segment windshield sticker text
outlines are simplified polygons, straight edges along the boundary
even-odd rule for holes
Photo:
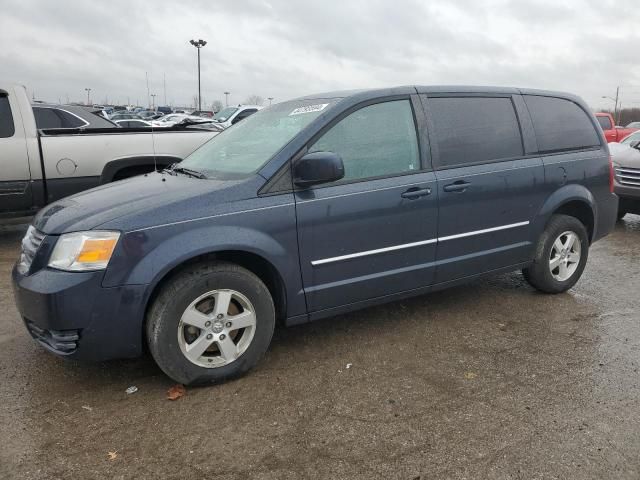
[[[292,111],[289,115],[290,116],[308,113],[321,111],[326,108],[329,104],[319,104],[315,105],[311,105],[297,108]]]

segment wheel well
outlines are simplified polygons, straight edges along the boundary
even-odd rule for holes
[[[182,161],[179,157],[161,155],[157,156],[148,155],[144,156],[118,159],[107,162],[103,169],[100,180],[100,184],[104,184],[130,177],[154,171],[155,168],[161,169],[165,168],[171,164]]]
[[[163,286],[173,277],[189,266],[204,262],[225,261],[237,264],[250,271],[260,278],[268,288],[272,296],[276,312],[276,321],[283,321],[286,317],[286,294],[283,281],[278,271],[271,263],[260,256],[249,252],[241,251],[222,251],[197,256],[186,261],[175,267],[164,275],[154,288],[148,300],[146,307],[145,315]]]
[[[582,201],[575,200],[566,203],[561,206],[552,213],[557,214],[564,214],[578,219],[586,227],[590,241],[592,240],[594,231],[594,218],[592,209],[588,204]]]
[[[122,180],[123,179],[152,172],[155,170],[155,166],[152,164],[147,165],[143,165],[128,167],[123,168],[117,171],[113,176],[112,181]]]

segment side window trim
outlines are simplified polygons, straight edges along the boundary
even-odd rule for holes
[[[431,154],[434,171],[439,171],[481,165],[499,163],[530,158],[538,156],[537,152],[528,153],[523,127],[526,123],[520,115],[517,107],[516,94],[473,92],[464,92],[444,93],[440,93],[420,94],[420,99],[423,105],[429,136],[429,143],[431,150]],[[431,109],[429,107],[429,98],[462,98],[509,98],[511,102],[517,122],[523,149],[523,155],[489,160],[484,160],[473,162],[469,162],[453,165],[443,165],[440,160],[440,154],[436,134],[436,130]]]
[[[373,105],[402,100],[409,100],[412,112],[417,142],[420,169],[412,171],[401,172],[394,174],[383,175],[336,182],[330,184],[313,186],[309,188],[300,189],[294,185],[294,191],[311,190],[331,187],[339,185],[345,185],[388,178],[391,178],[428,172],[433,170],[430,151],[427,137],[426,132],[426,120],[424,115],[424,111],[417,94],[404,94],[402,95],[395,95],[367,100],[356,104],[346,109],[321,128],[306,144],[301,150],[296,153],[288,163],[292,167],[294,162],[302,156],[327,132],[334,126],[353,113],[363,108]]]
[[[12,107],[11,106],[11,101],[10,97],[7,92],[0,90],[0,98],[6,99],[6,103],[8,114],[8,122],[7,124],[9,128],[4,135],[0,130],[0,138],[10,138],[14,137],[16,133],[16,129],[15,120]]]

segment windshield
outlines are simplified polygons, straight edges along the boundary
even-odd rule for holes
[[[217,135],[181,162],[182,166],[205,173],[210,178],[228,179],[243,178],[258,170],[315,118],[326,111],[335,103],[336,99],[293,101],[279,104],[263,109]]]
[[[639,131],[629,135],[622,140],[619,142],[623,144],[628,144],[634,141],[640,140],[640,131]]]
[[[237,108],[233,107],[228,107],[218,112],[215,116],[214,114],[213,119],[220,122],[224,122],[225,121],[238,110]]]
[[[183,115],[167,115],[162,117],[157,121],[161,122],[165,122],[177,120],[183,117],[181,116]]]

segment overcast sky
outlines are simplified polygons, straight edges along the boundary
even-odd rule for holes
[[[190,105],[197,90],[196,49],[188,43],[191,38],[209,41],[202,51],[202,96],[208,106],[215,99],[224,100],[224,90],[231,91],[230,103],[242,102],[250,93],[282,100],[306,94],[331,90],[411,84],[468,84],[520,86],[569,91],[582,96],[595,108],[613,105],[601,96],[615,96],[616,85],[622,85],[622,106],[640,106],[640,8],[633,1],[461,0],[324,0],[320,1],[278,0],[142,1],[0,0],[0,79],[25,84],[37,99],[66,102],[86,99],[85,88],[90,86],[93,103],[147,103],[145,72],[149,75],[150,93],[157,93],[156,104],[164,104],[163,78],[166,74],[166,102],[175,105]]]

